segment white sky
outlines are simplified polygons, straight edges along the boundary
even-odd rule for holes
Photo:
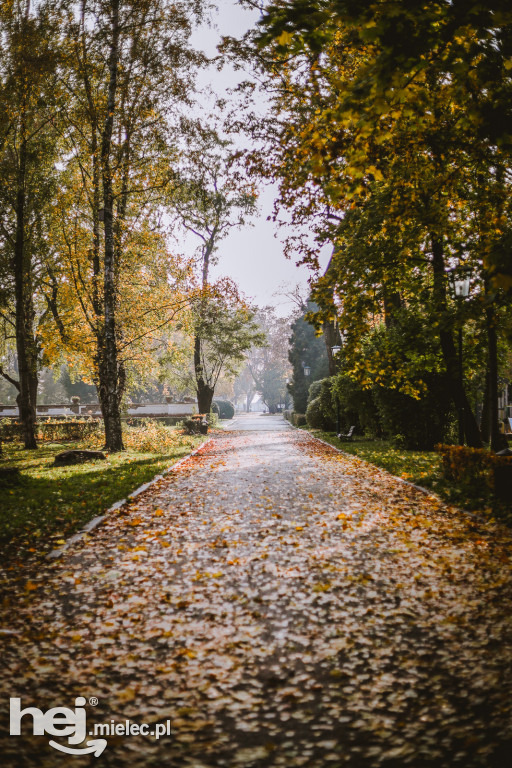
[[[253,226],[247,226],[238,231],[233,230],[220,245],[218,266],[213,269],[214,277],[225,275],[235,280],[244,294],[260,306],[270,304],[275,306],[279,314],[287,314],[293,309],[293,304],[277,294],[283,292],[285,286],[291,289],[297,285],[306,286],[310,270],[305,267],[297,267],[293,261],[285,258],[277,225],[266,220],[272,211],[274,198],[277,193],[276,188],[260,185],[259,214],[253,218]],[[202,49],[210,56],[217,54],[216,47],[222,36],[240,36],[259,18],[257,13],[240,8],[235,0],[216,0],[220,11],[213,16],[215,26],[209,28],[205,26],[196,32],[193,39],[195,46]],[[217,95],[223,96],[227,90],[244,78],[244,74],[226,66],[220,73],[214,66],[201,76],[201,85],[210,87]],[[326,249],[322,264],[327,265],[331,249]]]

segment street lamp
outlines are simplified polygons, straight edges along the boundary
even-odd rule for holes
[[[464,274],[452,274],[452,280],[453,288],[456,298],[466,298],[469,296],[470,286],[470,273]]]
[[[340,396],[336,395],[336,435],[339,436],[341,430],[340,427],[340,408],[339,397]],[[342,347],[339,345],[334,345],[331,347],[331,351],[334,362],[335,368],[334,367],[335,373],[337,366],[337,356],[341,350]],[[346,333],[342,331],[339,334],[341,340],[343,343],[346,337]]]
[[[459,425],[459,444],[464,446],[464,436],[465,432],[464,427],[465,418],[464,405],[464,382],[463,359],[463,324],[461,319],[458,332],[458,351],[459,373],[460,399],[460,404],[458,417]],[[448,278],[454,295],[456,300],[462,301],[468,297],[470,292],[470,286],[471,270],[466,268],[451,270],[448,274]]]
[[[311,367],[305,364],[305,362],[302,362],[303,372],[305,377],[309,377],[311,373]]]

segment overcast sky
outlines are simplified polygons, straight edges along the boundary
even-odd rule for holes
[[[244,293],[260,306],[270,304],[274,305],[280,314],[287,314],[292,308],[292,304],[277,293],[283,292],[283,284],[291,288],[298,284],[306,286],[310,271],[305,267],[297,267],[293,261],[284,258],[282,241],[277,237],[277,226],[266,219],[271,213],[276,189],[261,185],[259,203],[260,212],[253,220],[253,226],[247,226],[238,231],[234,231],[221,243],[219,264],[214,270],[214,276],[226,275],[234,279]],[[216,55],[216,46],[223,35],[241,36],[258,18],[257,13],[240,8],[235,0],[216,0],[220,11],[213,16],[215,27],[202,27],[194,36],[194,44],[211,56]],[[220,73],[212,66],[201,78],[201,84],[210,86],[216,94],[222,95],[244,77],[226,66]],[[322,262],[327,264],[328,252]]]

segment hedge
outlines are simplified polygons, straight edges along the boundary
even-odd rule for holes
[[[484,449],[477,449],[464,446],[437,444],[434,449],[441,454],[443,476],[449,481],[462,486],[478,495],[484,490],[494,490],[495,476],[496,469],[500,467],[507,467],[512,469],[512,457],[500,456]]]
[[[100,420],[87,419],[89,420],[62,420],[37,422],[35,426],[37,440],[44,442],[73,441],[79,441],[97,432],[100,428]],[[6,441],[15,441],[23,439],[23,426],[21,423],[12,421],[4,421],[0,426],[0,439]]]
[[[232,419],[235,414],[235,409],[232,403],[227,400],[223,400],[219,399],[212,402],[212,412],[217,413],[220,419]]]

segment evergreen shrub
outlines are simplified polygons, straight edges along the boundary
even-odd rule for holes
[[[235,409],[233,405],[230,401],[224,400],[215,400],[212,404],[212,412],[217,413],[220,419],[232,419],[235,414]]]

